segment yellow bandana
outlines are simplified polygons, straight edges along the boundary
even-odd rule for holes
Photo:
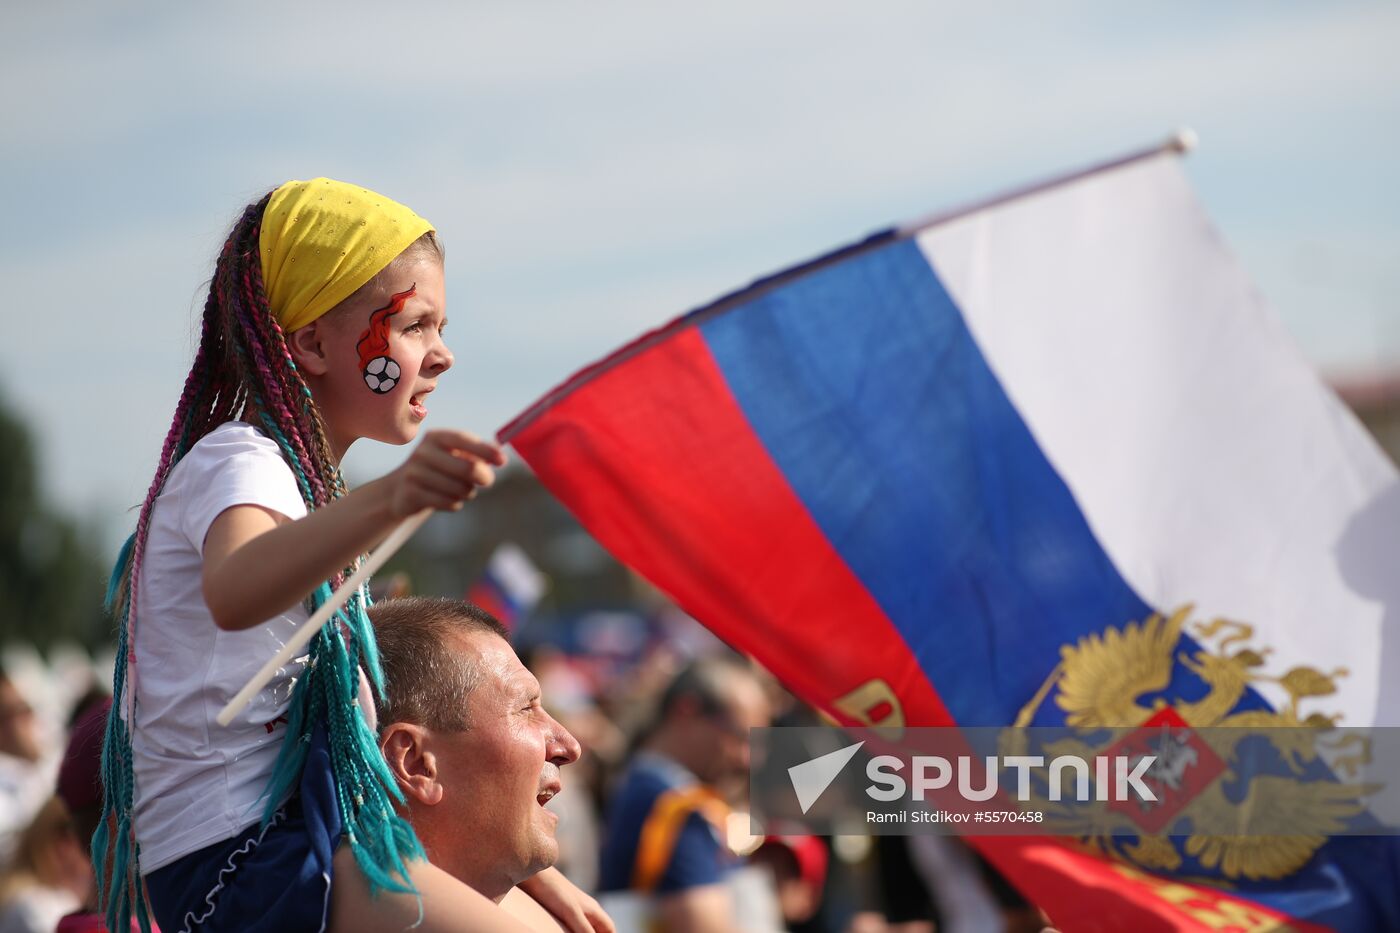
[[[307,325],[353,294],[407,247],[434,227],[408,208],[367,189],[326,178],[288,182],[274,191],[264,213],[259,240],[263,278],[272,313],[287,334]]]

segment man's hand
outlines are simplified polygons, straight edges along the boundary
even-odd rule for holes
[[[546,868],[517,885],[550,913],[568,933],[616,933],[614,924],[595,899],[584,892],[566,878],[555,868]]]

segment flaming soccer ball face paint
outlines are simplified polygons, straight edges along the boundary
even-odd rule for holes
[[[377,393],[384,394],[393,389],[401,375],[400,368],[396,361],[387,356],[376,356],[364,367],[363,374],[367,386]]]
[[[407,290],[392,295],[389,304],[371,313],[369,325],[356,344],[356,348],[365,385],[376,394],[387,394],[397,385],[402,375],[400,366],[389,354],[390,319],[401,311],[406,301],[416,294],[416,283]]]

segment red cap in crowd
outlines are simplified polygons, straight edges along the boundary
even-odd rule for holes
[[[66,751],[59,771],[57,793],[71,812],[102,803],[101,762],[107,716],[113,702],[109,697],[88,707],[74,724]]]

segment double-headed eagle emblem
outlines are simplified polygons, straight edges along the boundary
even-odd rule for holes
[[[1066,806],[1042,799],[1036,803],[1061,832],[1078,836],[1092,849],[1152,870],[1180,872],[1189,856],[1207,881],[1280,879],[1298,871],[1326,841],[1365,809],[1362,799],[1379,788],[1353,781],[1371,754],[1368,741],[1355,733],[1331,737],[1341,716],[1301,710],[1304,703],[1337,693],[1337,682],[1349,672],[1298,666],[1277,675],[1267,672],[1268,649],[1253,648],[1254,627],[1225,619],[1187,624],[1194,607],[1187,605],[1166,616],[1158,614],[1063,645],[1059,662],[1017,718],[1016,727],[1028,727],[1049,698],[1063,712],[1068,734],[1045,744],[1044,753],[1092,758],[1107,746],[1101,738],[1135,730],[1149,734],[1156,725],[1175,736],[1191,735],[1154,764],[1158,786],[1181,789],[1173,812],[1154,814],[1161,828],[1150,832],[1132,814],[1108,804]],[[1208,688],[1194,700],[1175,699],[1170,688],[1183,666]],[[1239,755],[1243,747],[1263,741],[1271,746],[1270,756],[1281,765],[1265,773],[1255,766],[1258,754]],[[1255,688],[1272,683],[1288,699],[1275,710],[1260,702]],[[1023,753],[1028,733],[1019,728],[1006,731],[1002,754]],[[1249,832],[1221,835],[1220,829],[1248,825]],[[1192,637],[1183,644],[1184,627]]]

